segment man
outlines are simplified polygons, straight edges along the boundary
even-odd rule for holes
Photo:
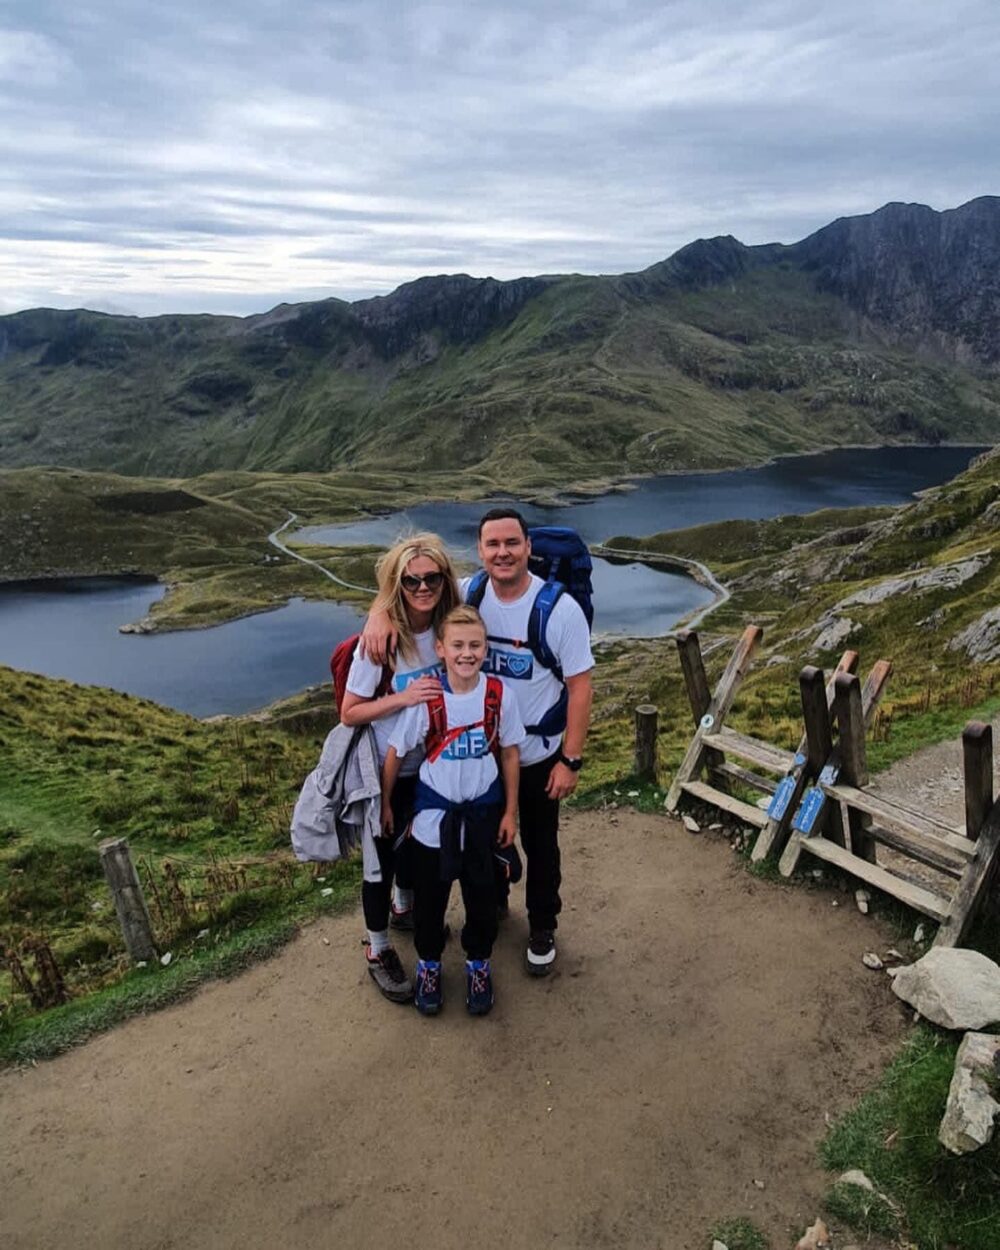
[[[528,736],[522,747],[519,798],[520,836],[527,860],[526,899],[530,932],[525,964],[532,975],[548,975],[556,958],[555,936],[561,904],[560,851],[558,841],[559,803],[576,789],[592,705],[591,671],[594,665],[588,625],[582,610],[567,592],[558,599],[547,622],[546,641],[560,668],[557,673],[541,664],[527,647],[529,615],[543,581],[529,572],[530,543],[524,518],[513,508],[497,508],[486,513],[479,524],[478,553],[489,580],[477,605],[486,625],[491,648],[486,668],[502,678],[515,699]]]
[[[591,712],[593,659],[588,624],[581,608],[567,592],[558,599],[548,620],[544,637],[560,668],[558,673],[540,663],[527,646],[529,616],[543,581],[529,572],[530,543],[524,518],[513,508],[497,508],[485,513],[478,527],[478,553],[488,577],[481,594],[471,597],[486,625],[491,650],[483,671],[497,673],[516,700],[517,709],[528,735],[522,746],[518,811],[521,841],[527,861],[526,898],[530,933],[526,956],[527,970],[535,976],[549,975],[556,958],[555,932],[561,907],[560,851],[558,841],[559,803],[576,789]],[[389,637],[389,620],[372,616],[364,632],[365,647],[375,660],[382,660]],[[470,578],[460,584],[464,596],[468,594]]]

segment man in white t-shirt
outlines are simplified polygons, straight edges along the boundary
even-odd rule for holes
[[[561,877],[558,838],[559,801],[575,791],[591,712],[593,659],[588,624],[581,608],[567,592],[558,599],[548,619],[545,638],[561,673],[544,666],[527,646],[529,617],[536,596],[544,583],[529,572],[530,543],[524,519],[515,509],[499,508],[486,512],[479,525],[478,553],[489,579],[478,608],[487,628],[491,653],[483,670],[500,676],[514,699],[528,736],[522,745],[519,802],[520,836],[527,860],[526,899],[530,932],[525,964],[532,975],[548,975],[556,958],[555,933],[561,908]]]

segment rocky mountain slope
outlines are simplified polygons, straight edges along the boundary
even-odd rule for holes
[[[255,317],[164,316],[145,319],[39,309],[0,318],[0,466],[58,464],[143,474],[186,475],[216,469],[324,470],[336,467],[472,468],[505,482],[524,469],[554,480],[648,470],[736,465],[830,443],[904,440],[993,441],[1000,427],[1000,201],[990,196],[941,214],[920,205],[891,204],[866,217],[840,219],[797,244],[746,247],[731,237],[697,241],[641,273],[607,277],[549,276],[502,282],[459,275],[423,278],[376,299],[284,305]]]

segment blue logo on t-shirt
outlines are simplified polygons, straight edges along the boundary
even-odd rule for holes
[[[499,650],[491,646],[482,670],[490,672],[502,678],[513,680],[531,680],[533,673],[533,655],[529,650],[513,652]]]
[[[443,667],[437,663],[420,669],[405,673],[394,673],[392,684],[394,692],[399,693],[406,689],[409,684],[423,676],[431,675],[439,677],[443,674]]]
[[[489,753],[489,744],[483,728],[471,728],[460,735],[442,751],[440,758],[456,761],[483,757]]]

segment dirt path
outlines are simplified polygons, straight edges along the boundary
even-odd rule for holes
[[[460,995],[458,951],[447,951],[445,1013],[433,1021],[379,999],[362,969],[358,913],[316,923],[278,957],[231,982],[207,987],[191,1002],[131,1023],[51,1063],[0,1078],[0,1166],[5,1177],[0,1234],[5,1250],[79,1246],[157,1250],[406,1246],[442,1250],[538,1245],[703,1250],[707,1229],[718,1219],[748,1214],[780,1245],[814,1218],[825,1181],[814,1154],[827,1114],[837,1115],[874,1081],[906,1025],[885,979],[862,968],[860,954],[879,942],[877,923],[844,906],[833,909],[830,894],[758,883],[739,867],[724,841],[689,835],[674,821],[620,812],[617,827],[595,813],[571,817],[565,831],[566,901],[557,975],[533,982],[520,969],[525,920],[515,913],[506,923],[495,958],[499,1002],[488,1019],[468,1019]]]

